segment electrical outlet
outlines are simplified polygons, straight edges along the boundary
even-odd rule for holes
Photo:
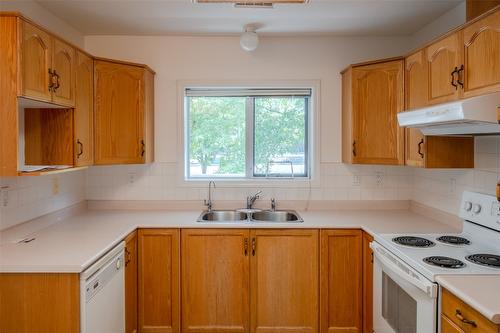
[[[450,193],[452,194],[456,192],[456,180],[455,178],[451,178],[449,179],[450,189]]]
[[[128,177],[129,184],[131,184],[135,183],[136,179],[136,175],[137,177],[136,173],[130,173],[129,172]]]
[[[376,174],[376,186],[379,187],[383,186],[383,174],[384,173],[378,172]]]
[[[355,186],[360,186],[361,182],[361,177],[357,175],[353,175],[352,181],[352,185]]]
[[[59,178],[55,177],[57,178],[53,178],[52,185],[52,194],[55,195],[59,194],[60,188],[59,182]]]
[[[9,190],[8,192],[9,187],[7,186],[2,186],[1,188],[0,186],[0,190],[2,201],[2,205],[3,207],[7,207],[9,204]]]

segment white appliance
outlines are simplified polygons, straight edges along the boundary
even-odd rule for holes
[[[455,274],[462,275],[467,274],[500,275],[500,204],[494,196],[465,191],[463,195],[459,216],[464,220],[463,232],[459,234],[386,234],[376,235],[374,241],[370,245],[374,252],[374,333],[401,333],[405,332],[426,333],[439,332],[439,288],[435,276]]]
[[[125,300],[124,261],[124,251],[125,243],[121,242],[90,267],[80,274],[80,279],[81,333],[125,333]]]
[[[452,102],[423,108],[405,112],[397,113],[398,121],[400,126],[420,129],[424,135],[469,135],[500,134],[500,127],[497,113],[500,109],[500,92],[489,94]]]

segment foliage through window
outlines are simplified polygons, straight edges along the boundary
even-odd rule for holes
[[[186,89],[186,178],[248,178],[309,177],[309,109],[311,89],[281,89],[277,90],[255,89],[238,90],[234,89],[219,90],[209,89]]]

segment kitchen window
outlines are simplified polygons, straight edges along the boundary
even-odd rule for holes
[[[187,88],[185,92],[185,171],[187,179],[217,178],[236,179],[275,179],[310,178],[309,133],[311,89],[217,89]]]

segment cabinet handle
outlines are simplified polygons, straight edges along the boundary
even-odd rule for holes
[[[477,325],[475,321],[466,319],[462,314],[460,310],[458,309],[456,309],[456,311],[455,315],[462,323],[470,325],[474,327],[477,327]]]
[[[125,252],[126,256],[125,265],[126,266],[130,263],[131,259],[131,252],[126,248],[125,247]]]
[[[77,144],[80,148],[79,152],[77,154],[77,158],[79,158],[82,154],[83,156],[84,151],[83,147],[83,143],[78,139],[77,140]]]
[[[422,138],[418,144],[418,154],[422,157],[420,158],[424,158],[424,155],[421,150],[422,149],[422,145],[424,142],[424,141]]]
[[[352,153],[355,158],[356,155],[356,142],[354,139],[352,146]]]
[[[248,238],[244,238],[244,255],[247,256],[248,256]]]
[[[55,79],[55,84],[52,89],[53,89],[53,92],[57,92],[55,91],[60,87],[60,83],[59,81],[60,77],[56,72],[56,70],[53,70],[53,77],[55,77],[56,81]]]
[[[49,79],[49,83],[48,88],[49,92],[53,92],[52,91],[54,85],[53,76],[54,78],[53,73],[53,72],[51,68],[48,69]]]
[[[464,75],[462,74],[464,70],[464,65],[462,64],[460,68],[459,70],[458,68],[457,75],[458,77],[457,82],[462,88],[463,90],[464,86],[464,81],[462,76]]]
[[[455,74],[459,73],[458,72],[458,67],[455,67],[453,71],[451,73],[451,85],[455,87],[456,91],[458,88],[457,82],[456,84],[455,82]]]
[[[252,256],[255,256],[256,250],[256,238],[252,238]]]
[[[141,153],[141,157],[144,157],[145,151],[145,144],[144,140],[141,140],[141,144],[142,148]]]

